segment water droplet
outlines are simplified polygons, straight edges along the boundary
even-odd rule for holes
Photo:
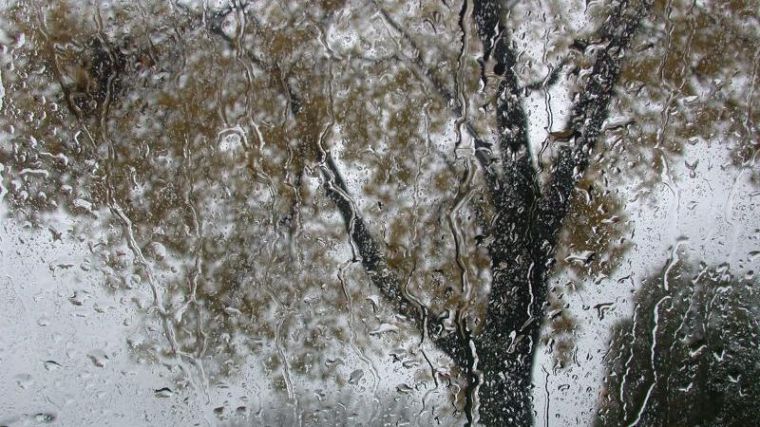
[[[597,311],[597,313],[599,320],[604,320],[606,312],[613,307],[613,303],[600,303],[595,305],[594,306],[594,307]]]
[[[154,393],[156,397],[161,398],[168,398],[173,396],[173,392],[170,388],[166,387],[165,387],[158,389],[154,390]]]
[[[401,363],[403,367],[408,369],[413,368],[419,366],[419,362],[416,360],[412,359],[408,359]]]
[[[17,384],[20,388],[25,389],[29,388],[34,382],[32,376],[28,374],[19,374],[14,377],[14,378]]]
[[[92,361],[95,366],[101,368],[105,366],[109,359],[109,357],[101,350],[95,350],[91,352],[86,356]]]
[[[353,385],[357,385],[362,378],[363,378],[364,374],[363,370],[359,369],[358,369],[356,370],[355,370],[350,374],[349,383]]]
[[[396,389],[399,393],[403,393],[406,394],[410,393],[415,389],[409,385],[405,383],[404,383],[397,385]]]
[[[44,362],[44,366],[47,371],[54,371],[59,369],[63,366],[57,362],[53,360],[48,360]]]
[[[371,335],[380,335],[386,333],[391,333],[389,332],[397,333],[399,329],[398,328],[397,326],[387,323],[382,323],[378,328],[368,333]]]
[[[68,298],[69,302],[74,305],[77,306],[81,306],[84,304],[85,298],[80,292],[76,291],[75,291],[73,295]]]
[[[146,251],[148,255],[159,261],[164,260],[167,255],[167,251],[164,245],[158,242],[153,242],[148,245],[147,251]]]
[[[56,420],[56,418],[55,414],[49,413],[38,413],[33,416],[36,423],[51,423]]]

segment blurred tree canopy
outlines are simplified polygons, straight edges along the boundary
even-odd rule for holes
[[[610,350],[606,357],[608,369],[606,384],[596,425],[685,425],[718,426],[752,425],[760,412],[760,404],[756,398],[760,389],[756,380],[760,368],[760,333],[757,281],[739,279],[730,274],[726,266],[712,268],[705,265],[693,266],[678,260],[672,260],[661,273],[645,280],[637,294],[633,317],[620,322],[614,327]]]
[[[384,380],[371,360],[381,358],[410,370],[426,387],[445,388],[452,405],[430,416],[454,416],[489,425],[530,424],[533,414],[530,400],[533,360],[543,323],[571,347],[574,324],[561,302],[562,288],[548,289],[548,275],[561,270],[578,281],[607,277],[630,249],[622,182],[635,178],[644,191],[654,180],[669,179],[667,163],[678,158],[682,144],[724,139],[735,146],[737,165],[750,165],[757,151],[757,26],[757,11],[747,2],[697,4],[680,1],[545,2],[473,1],[384,2],[327,0],[308,2],[17,2],[2,12],[1,194],[12,215],[32,227],[47,229],[48,219],[61,211],[78,219],[70,230],[50,229],[52,235],[88,240],[109,288],[134,295],[136,310],[161,324],[128,341],[138,359],[165,363],[209,383],[225,381],[253,359],[292,406],[307,405],[306,391],[322,390],[324,382],[375,388]],[[568,88],[561,111],[543,111],[528,102],[561,86]],[[545,139],[530,130],[535,121]]]

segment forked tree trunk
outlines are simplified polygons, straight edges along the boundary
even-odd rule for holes
[[[498,151],[474,133],[478,158],[489,186],[488,190],[496,215],[490,231],[494,241],[489,247],[492,277],[487,316],[483,325],[448,336],[430,335],[438,347],[450,356],[469,377],[470,383],[466,410],[469,424],[479,423],[489,426],[527,426],[533,423],[532,392],[532,372],[547,296],[547,275],[552,263],[558,234],[567,212],[572,191],[589,164],[591,152],[600,134],[620,71],[625,52],[640,21],[648,13],[652,0],[619,0],[613,5],[611,14],[597,32],[594,42],[599,45],[585,88],[579,93],[566,126],[571,145],[560,149],[549,183],[543,190],[539,188],[531,159],[527,117],[521,102],[522,90],[515,71],[516,59],[501,0],[474,0],[472,11],[484,53],[483,67],[490,57],[496,64],[494,71],[499,77],[499,95],[496,112]],[[373,284],[400,313],[417,321],[419,326],[427,325],[428,333],[437,329],[434,321],[424,322],[424,309],[405,299],[397,275],[388,267],[381,244],[377,242],[353,204],[348,188],[329,154],[321,160],[326,182],[325,190],[343,216],[347,229],[362,258],[362,264]],[[447,101],[453,100],[438,84],[435,90]],[[465,0],[461,16],[466,17],[469,0]],[[455,113],[461,112],[461,107],[451,101]]]

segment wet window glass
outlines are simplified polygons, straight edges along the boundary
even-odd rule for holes
[[[760,158],[760,10],[755,0],[388,0],[266,1],[262,0],[6,1],[0,14],[0,426],[51,425],[161,425],[240,426],[405,425],[564,426],[754,425],[760,413],[760,294]]]

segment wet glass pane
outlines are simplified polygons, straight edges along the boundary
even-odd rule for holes
[[[292,1],[237,0],[41,1],[2,1],[0,34],[0,425],[310,425],[544,425],[753,425],[760,414],[757,379],[760,369],[760,299],[756,272],[760,267],[759,11],[757,1],[549,0]]]

